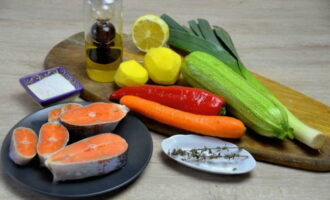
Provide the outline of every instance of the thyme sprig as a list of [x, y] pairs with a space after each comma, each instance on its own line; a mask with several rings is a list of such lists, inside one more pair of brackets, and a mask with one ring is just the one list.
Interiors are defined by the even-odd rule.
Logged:
[[[171, 150], [168, 151], [168, 155], [169, 155], [173, 157], [182, 156], [181, 160], [184, 161], [189, 161], [193, 160], [198, 161], [203, 161], [222, 158], [230, 160], [232, 159], [239, 158], [248, 158], [248, 156], [239, 155], [242, 149], [240, 147], [236, 147], [220, 146], [212, 148], [209, 148], [205, 146], [204, 148], [196, 148], [187, 150], [179, 148], [175, 148]], [[230, 149], [236, 149], [238, 150], [234, 152], [230, 152]]]

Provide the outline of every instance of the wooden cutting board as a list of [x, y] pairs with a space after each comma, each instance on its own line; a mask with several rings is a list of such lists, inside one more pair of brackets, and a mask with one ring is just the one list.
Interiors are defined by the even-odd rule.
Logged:
[[[257, 160], [298, 168], [316, 171], [330, 171], [330, 139], [328, 138], [326, 143], [321, 151], [313, 150], [298, 142], [289, 140], [281, 141], [260, 136], [249, 129], [245, 136], [239, 140], [229, 140], [251, 152]], [[77, 33], [56, 45], [48, 54], [45, 60], [44, 67], [48, 68], [56, 66], [63, 66], [84, 85], [84, 90], [81, 97], [88, 101], [108, 101], [108, 95], [118, 88], [112, 83], [100, 83], [90, 80], [87, 76], [85, 69], [84, 38], [82, 33]], [[295, 115], [307, 124], [322, 131], [330, 137], [330, 110], [329, 106], [323, 104], [294, 90], [261, 76], [256, 74], [257, 78], [277, 96]], [[139, 116], [147, 126], [150, 129], [156, 132], [168, 135], [181, 134], [186, 134], [188, 132], [164, 125], [143, 117]], [[136, 49], [132, 43], [129, 35], [124, 35], [124, 59], [130, 59], [143, 60], [143, 54]]]

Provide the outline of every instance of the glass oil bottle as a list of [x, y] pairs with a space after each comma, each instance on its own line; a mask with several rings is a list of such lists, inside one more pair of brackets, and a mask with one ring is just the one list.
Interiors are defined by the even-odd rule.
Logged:
[[85, 38], [86, 67], [86, 71], [89, 78], [99, 82], [112, 82], [114, 79], [114, 75], [118, 67], [122, 60], [123, 51], [122, 34], [122, 0], [85, 0]]

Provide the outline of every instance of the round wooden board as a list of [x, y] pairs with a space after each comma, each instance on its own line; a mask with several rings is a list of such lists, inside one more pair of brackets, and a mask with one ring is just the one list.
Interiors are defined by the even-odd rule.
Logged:
[[[256, 134], [252, 131], [248, 130], [245, 136], [238, 140], [232, 140], [231, 142], [235, 143], [241, 147], [246, 149], [252, 153], [257, 160], [298, 168], [317, 171], [330, 171], [330, 142], [329, 137], [323, 148], [320, 152], [311, 149], [298, 142], [286, 140], [284, 141], [262, 137]], [[87, 101], [109, 101], [107, 96], [117, 89], [114, 83], [101, 83], [90, 80], [87, 76], [85, 69], [84, 36], [82, 32], [74, 35], [57, 44], [48, 54], [44, 63], [45, 68], [50, 68], [56, 66], [63, 66], [84, 85], [84, 90], [80, 96]], [[329, 135], [330, 133], [330, 108], [326, 105], [278, 83], [256, 74], [257, 78], [277, 96], [294, 114], [306, 123], [320, 130]], [[148, 127], [150, 129], [157, 132], [168, 135], [181, 134], [186, 134], [188, 132], [164, 125], [143, 117], [139, 116]], [[124, 59], [135, 59], [139, 61], [143, 60], [143, 54], [135, 48], [129, 35], [124, 35]]]

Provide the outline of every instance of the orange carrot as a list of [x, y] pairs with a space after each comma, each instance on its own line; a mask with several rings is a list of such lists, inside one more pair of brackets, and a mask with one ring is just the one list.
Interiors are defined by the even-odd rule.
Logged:
[[227, 138], [239, 138], [244, 135], [246, 129], [243, 123], [239, 120], [235, 118], [224, 116], [214, 116], [200, 115], [182, 111], [148, 100], [139, 97], [133, 96], [127, 96], [121, 97], [120, 103], [127, 106], [132, 110], [136, 112], [154, 120], [174, 127], [204, 135]]

